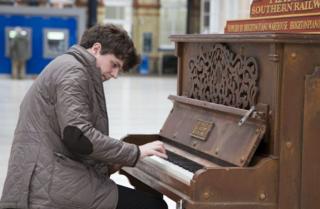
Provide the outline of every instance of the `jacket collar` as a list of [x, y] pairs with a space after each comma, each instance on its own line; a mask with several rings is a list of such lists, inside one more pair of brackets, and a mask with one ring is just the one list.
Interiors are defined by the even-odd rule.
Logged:
[[78, 45], [73, 45], [67, 52], [67, 54], [70, 54], [74, 56], [86, 69], [92, 77], [92, 78], [95, 82], [96, 83], [101, 83], [103, 82], [101, 77], [100, 70], [100, 69], [96, 67], [96, 58], [84, 48], [82, 46]]

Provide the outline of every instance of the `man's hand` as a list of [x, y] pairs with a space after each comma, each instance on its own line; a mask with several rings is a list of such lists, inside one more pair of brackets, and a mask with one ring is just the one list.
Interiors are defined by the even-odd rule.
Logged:
[[153, 155], [164, 158], [168, 158], [167, 157], [163, 142], [159, 141], [155, 141], [153, 142], [152, 142], [139, 146], [140, 152], [140, 159], [144, 158], [144, 157]]

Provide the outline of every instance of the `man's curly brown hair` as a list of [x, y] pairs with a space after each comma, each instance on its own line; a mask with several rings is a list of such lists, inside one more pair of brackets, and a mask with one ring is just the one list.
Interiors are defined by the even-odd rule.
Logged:
[[140, 63], [140, 58], [137, 54], [133, 43], [127, 32], [123, 29], [112, 24], [107, 24], [103, 25], [96, 25], [90, 28], [85, 31], [81, 38], [80, 45], [81, 46], [87, 49], [92, 47], [94, 43], [100, 43], [102, 47], [101, 52], [102, 55], [107, 54], [112, 54], [116, 56], [116, 57], [124, 62], [123, 67], [123, 71], [127, 71], [135, 66]]

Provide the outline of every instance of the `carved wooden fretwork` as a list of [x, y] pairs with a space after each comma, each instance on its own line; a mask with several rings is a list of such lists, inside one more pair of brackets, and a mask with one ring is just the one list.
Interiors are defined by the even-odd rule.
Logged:
[[190, 84], [189, 98], [192, 98], [240, 108], [245, 109], [249, 109], [251, 106], [256, 104], [256, 100], [258, 93], [258, 68], [257, 61], [252, 57], [247, 57], [236, 54], [231, 51], [225, 46], [221, 44], [217, 44], [212, 46], [201, 46], [201, 53], [195, 57], [193, 57], [189, 60], [188, 65]]

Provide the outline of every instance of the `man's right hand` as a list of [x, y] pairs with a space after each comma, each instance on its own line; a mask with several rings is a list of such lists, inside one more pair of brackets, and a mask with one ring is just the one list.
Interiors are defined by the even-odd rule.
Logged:
[[167, 156], [163, 142], [159, 141], [156, 141], [152, 142], [139, 146], [140, 152], [140, 159], [141, 159], [147, 156], [151, 156], [154, 155], [163, 158], [167, 158]]

